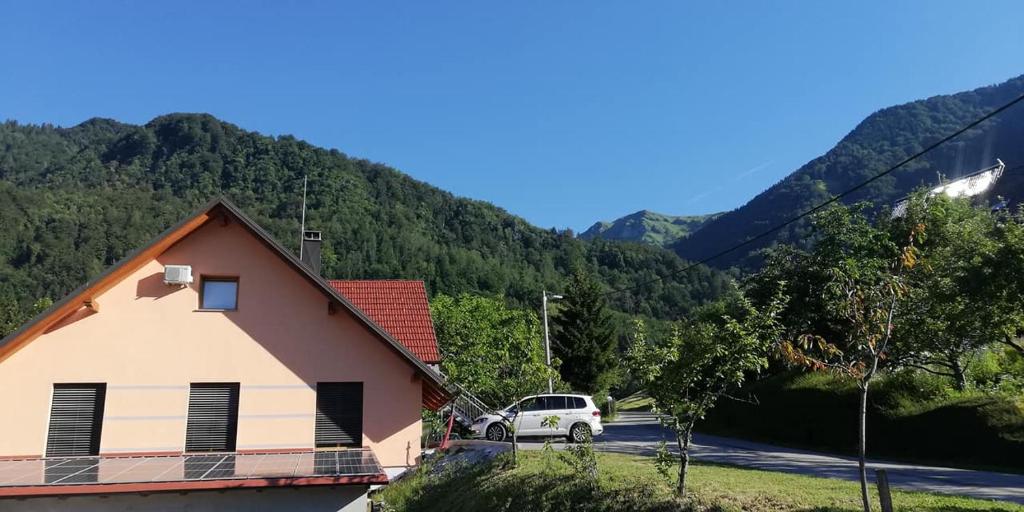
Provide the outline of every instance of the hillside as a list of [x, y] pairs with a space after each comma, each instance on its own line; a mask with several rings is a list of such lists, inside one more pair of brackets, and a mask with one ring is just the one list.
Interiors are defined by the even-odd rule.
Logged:
[[672, 216], [646, 210], [642, 210], [609, 222], [597, 222], [578, 236], [582, 239], [589, 240], [600, 238], [607, 240], [627, 241], [645, 243], [657, 246], [666, 246], [698, 230], [711, 220], [715, 218], [720, 214], [715, 214], [688, 216]]
[[[672, 244], [672, 248], [685, 259], [700, 259], [744, 241], [792, 217], [882, 171], [1007, 102], [1024, 93], [1023, 75], [998, 85], [950, 95], [939, 96], [881, 110], [869, 116], [825, 154], [809, 162], [741, 207], [712, 220], [694, 234]], [[875, 182], [847, 198], [848, 202], [870, 200], [878, 204], [887, 204], [924, 185], [935, 183], [939, 174], [952, 179], [993, 164], [998, 157], [1006, 163], [1008, 171], [995, 191], [1015, 203], [1024, 199], [1024, 105], [1018, 105], [892, 174]], [[721, 268], [737, 265], [750, 268], [759, 264], [755, 252], [773, 243], [802, 243], [807, 237], [806, 223], [795, 223], [772, 236], [716, 260], [712, 264]]]
[[[415, 278], [425, 280], [431, 293], [504, 294], [522, 306], [535, 307], [542, 288], [560, 290], [563, 277], [578, 264], [593, 270], [608, 287], [621, 287], [675, 272], [686, 264], [669, 250], [635, 244], [577, 240], [567, 233], [541, 229], [488, 203], [457, 197], [388, 167], [316, 147], [290, 136], [270, 137], [246, 131], [207, 115], [177, 114], [159, 117], [141, 127], [97, 118], [70, 128], [3, 123], [0, 131], [0, 326], [22, 319], [38, 297], [59, 298], [213, 197], [225, 194], [290, 249], [297, 247], [303, 174], [309, 176], [307, 227], [323, 231], [323, 274], [336, 278]], [[732, 286], [725, 275], [704, 267], [672, 282], [651, 284], [635, 292], [615, 297], [614, 306], [620, 311], [674, 319]]]

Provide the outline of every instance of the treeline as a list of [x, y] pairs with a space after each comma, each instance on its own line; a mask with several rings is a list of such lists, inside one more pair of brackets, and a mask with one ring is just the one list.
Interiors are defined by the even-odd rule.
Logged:
[[[297, 248], [303, 175], [309, 178], [307, 227], [324, 232], [323, 265], [325, 275], [336, 278], [413, 278], [426, 280], [430, 293], [501, 295], [518, 307], [537, 308], [541, 289], [559, 289], [572, 271], [580, 267], [594, 274], [606, 289], [636, 286], [660, 276], [675, 274], [687, 264], [670, 251], [634, 244], [576, 240], [571, 233], [537, 228], [493, 205], [454, 196], [383, 165], [348, 157], [337, 151], [320, 149], [289, 136], [269, 137], [249, 132], [206, 115], [177, 114], [160, 117], [141, 127], [96, 118], [71, 128], [25, 125], [10, 121], [0, 125], [0, 308], [0, 326], [18, 325], [39, 298], [60, 298], [213, 197], [224, 194], [288, 247]], [[611, 305], [620, 312], [664, 319], [677, 318], [732, 287], [726, 274], [702, 267], [663, 281], [655, 281], [614, 297]]]

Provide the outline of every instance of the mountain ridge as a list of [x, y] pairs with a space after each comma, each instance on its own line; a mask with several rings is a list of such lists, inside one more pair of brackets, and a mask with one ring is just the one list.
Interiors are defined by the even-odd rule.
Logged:
[[[534, 308], [542, 289], [557, 290], [575, 267], [592, 271], [609, 290], [647, 283], [654, 276], [679, 274], [687, 263], [668, 250], [599, 240], [583, 241], [564, 231], [542, 229], [488, 202], [459, 197], [385, 165], [347, 156], [338, 150], [319, 148], [289, 135], [272, 137], [249, 131], [206, 114], [166, 114], [139, 126], [96, 117], [69, 128], [6, 122], [0, 125], [0, 325], [23, 317], [38, 297], [60, 298], [215, 196], [226, 196], [287, 247], [296, 250], [304, 175], [309, 177], [306, 227], [323, 231], [323, 275], [333, 278], [411, 278], [424, 280], [431, 293], [502, 295], [515, 305]], [[625, 313], [671, 320], [733, 288], [728, 276], [706, 267], [666, 282], [650, 283], [611, 298], [613, 307]]]
[[610, 240], [638, 242], [663, 247], [695, 232], [708, 222], [722, 214], [718, 213], [699, 215], [668, 215], [644, 209], [619, 218], [609, 222], [601, 221], [595, 223], [585, 231], [578, 235], [580, 239], [589, 240], [599, 238]]
[[[744, 242], [873, 176], [1024, 93], [1023, 75], [997, 84], [953, 94], [935, 96], [881, 109], [866, 117], [826, 153], [811, 160], [743, 205], [712, 220], [690, 236], [678, 240], [669, 246], [685, 259], [697, 261]], [[953, 178], [992, 165], [998, 157], [1012, 170], [1024, 164], [1024, 106], [1017, 105], [967, 132], [963, 135], [844, 198], [845, 204], [868, 199], [878, 206], [888, 204], [918, 188], [932, 184], [938, 174]], [[772, 235], [709, 263], [719, 268], [736, 266], [750, 270], [757, 268], [761, 259], [760, 251], [779, 243], [806, 245], [809, 233], [806, 220], [785, 227]], [[1009, 171], [996, 186], [995, 195], [1024, 200], [1024, 175]]]

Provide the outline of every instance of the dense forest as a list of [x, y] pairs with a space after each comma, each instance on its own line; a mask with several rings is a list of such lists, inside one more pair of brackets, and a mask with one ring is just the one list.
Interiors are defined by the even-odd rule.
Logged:
[[[939, 96], [881, 110], [869, 116], [827, 153], [811, 161], [741, 207], [712, 220], [690, 236], [676, 242], [673, 247], [681, 257], [698, 260], [746, 240], [885, 170], [900, 161], [1024, 93], [1023, 75], [998, 85], [950, 95]], [[868, 199], [878, 205], [888, 204], [922, 186], [937, 184], [939, 177], [955, 178], [994, 164], [997, 157], [1007, 164], [1007, 172], [994, 192], [1015, 203], [1024, 199], [1024, 105], [1018, 105], [885, 177], [844, 199], [849, 203]], [[712, 265], [722, 268], [733, 266], [756, 267], [761, 259], [756, 253], [767, 246], [790, 242], [805, 248], [809, 231], [808, 223], [794, 223], [774, 235], [714, 261]]]
[[[381, 164], [352, 158], [338, 151], [318, 148], [289, 136], [269, 137], [244, 130], [208, 115], [178, 114], [159, 117], [141, 127], [98, 118], [70, 128], [3, 123], [0, 131], [0, 316], [21, 321], [39, 298], [58, 299], [218, 194], [228, 197], [289, 248], [297, 249], [303, 175], [309, 178], [307, 227], [324, 232], [323, 274], [333, 278], [413, 278], [425, 280], [432, 294], [476, 293], [507, 296], [516, 306], [535, 308], [542, 288], [559, 290], [573, 269], [580, 265], [595, 274], [607, 289], [636, 285], [675, 272], [687, 264], [669, 250], [635, 244], [579, 240], [567, 232], [541, 229], [488, 203], [457, 197]], [[703, 267], [670, 280], [648, 284], [613, 298], [612, 305], [621, 312], [665, 319], [677, 318], [732, 286], [728, 275]]]

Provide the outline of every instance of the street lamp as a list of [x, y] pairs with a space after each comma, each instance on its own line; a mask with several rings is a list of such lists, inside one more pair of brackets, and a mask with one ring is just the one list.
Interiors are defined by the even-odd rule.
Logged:
[[[549, 294], [545, 291], [542, 291], [542, 304], [544, 328], [544, 340], [546, 356], [546, 363], [550, 371], [551, 365], [551, 357], [549, 333], [548, 320], [548, 307], [547, 309], [548, 300], [558, 300], [563, 298], [563, 295]], [[553, 393], [553, 379], [549, 374], [548, 385], [548, 393]]]

